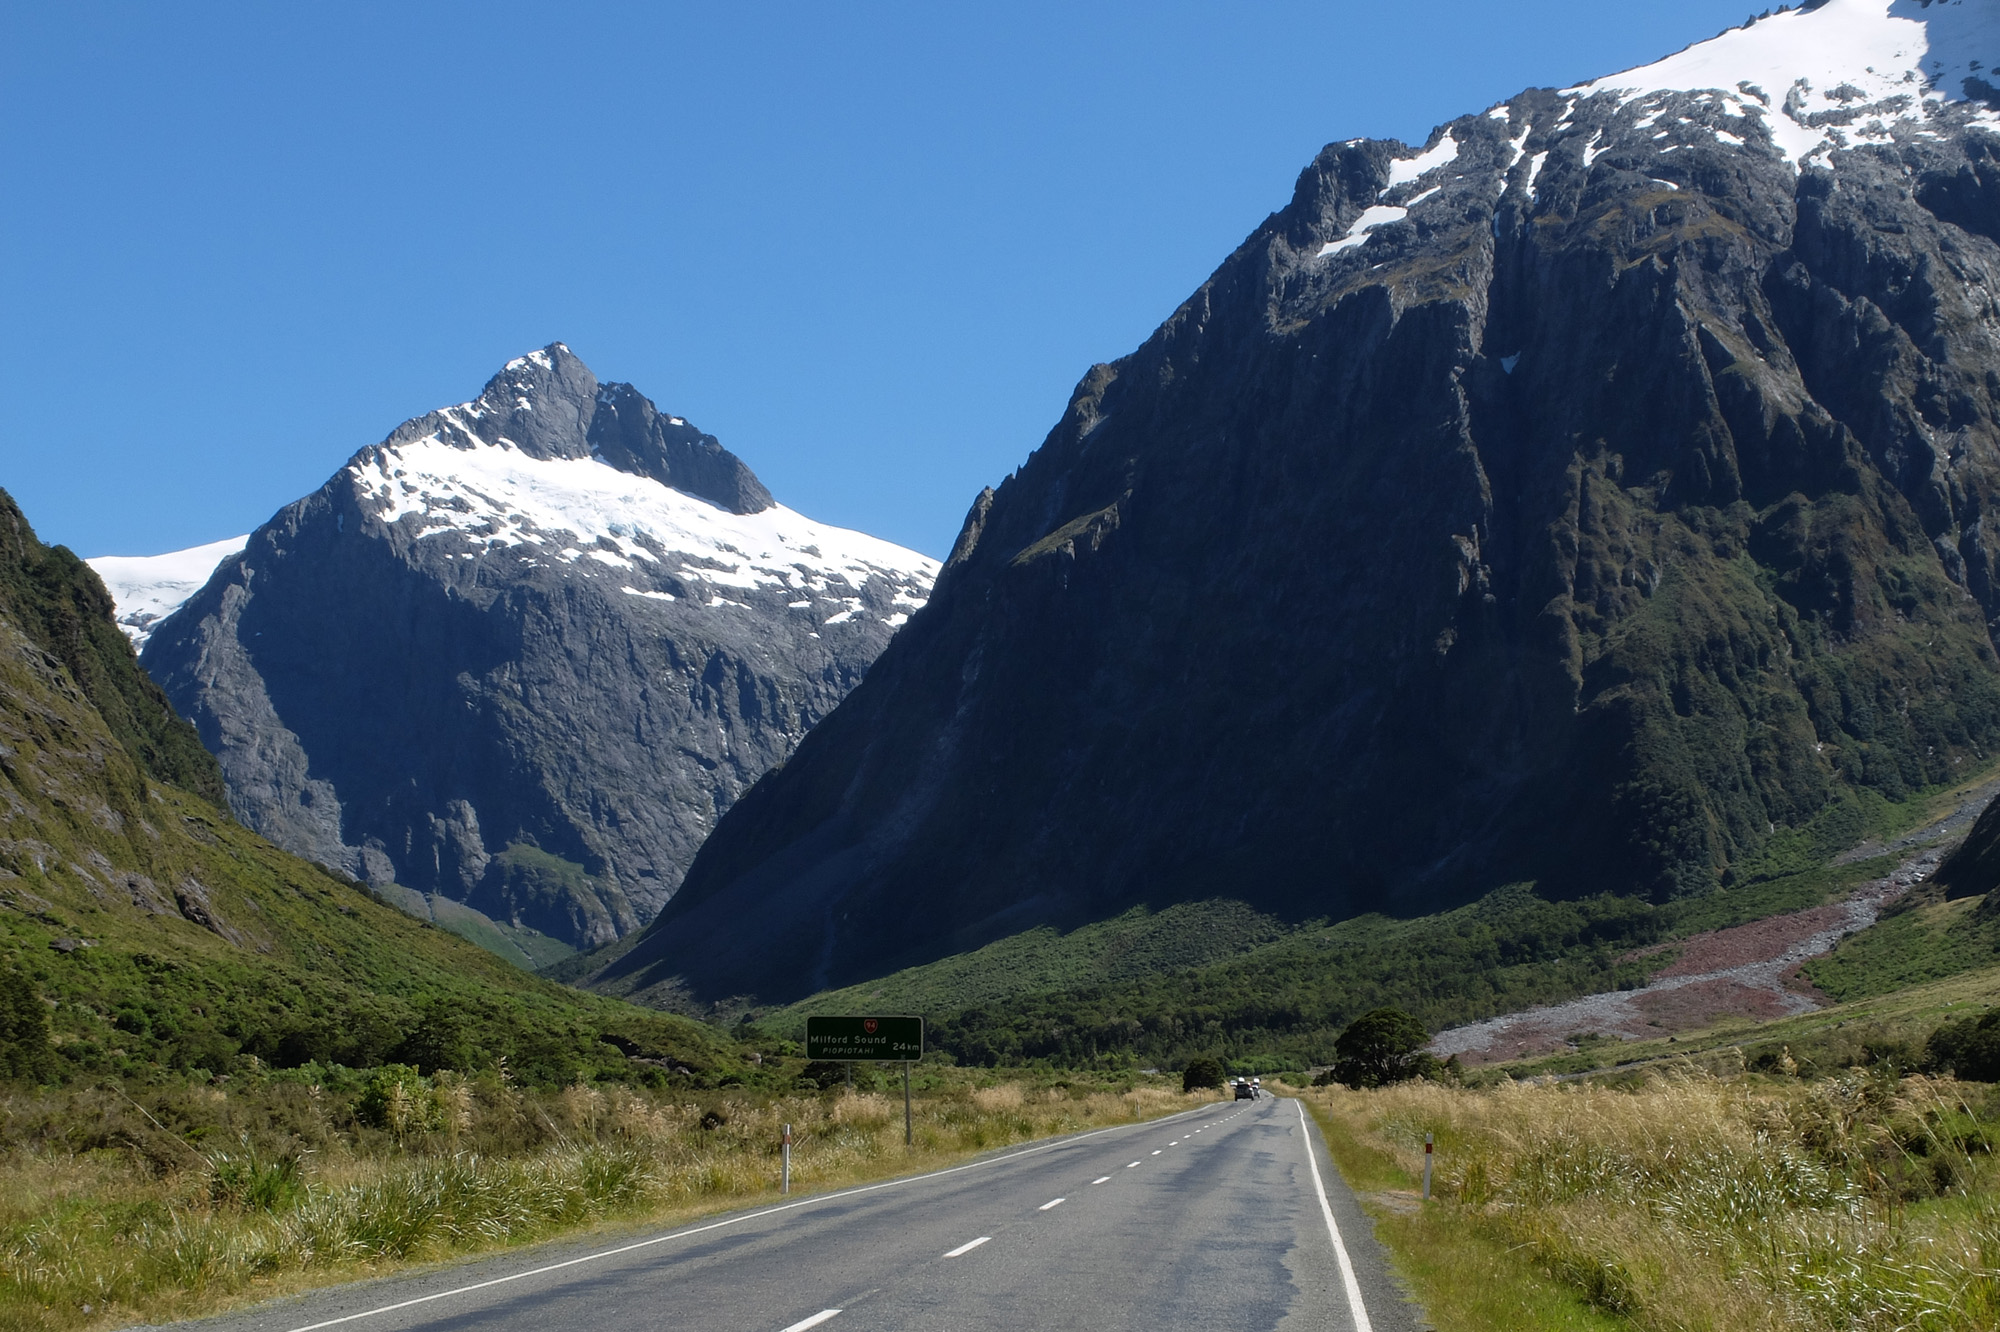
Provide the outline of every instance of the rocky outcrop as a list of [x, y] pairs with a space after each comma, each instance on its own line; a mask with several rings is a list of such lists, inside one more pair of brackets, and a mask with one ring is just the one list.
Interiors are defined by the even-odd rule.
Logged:
[[775, 503], [748, 467], [711, 437], [659, 410], [629, 385], [605, 384], [560, 344], [510, 362], [476, 400], [408, 422], [258, 530], [180, 610], [153, 626], [142, 660], [219, 758], [236, 816], [281, 846], [357, 877], [441, 895], [580, 946], [605, 943], [643, 924], [668, 900], [713, 821], [855, 685], [896, 628], [927, 597], [936, 563], [865, 535], [817, 524]]
[[786, 1000], [1042, 924], [1100, 918], [1136, 902], [1235, 897], [1291, 918], [1431, 910], [1525, 878], [1547, 893], [1641, 892], [1659, 898], [1715, 889], [1768, 841], [1856, 787], [1894, 794], [1960, 773], [2000, 742], [2000, 549], [1990, 524], [2000, 469], [2000, 117], [1978, 72], [2000, 55], [2000, 16], [1988, 5], [1839, 0], [1759, 21], [1647, 68], [1572, 89], [1534, 91], [1437, 129], [1423, 147], [1359, 139], [1325, 148], [1273, 216], [1133, 355], [1089, 371], [1042, 448], [974, 508], [932, 599], [849, 698], [723, 819], [663, 917], [594, 983], [625, 992]]

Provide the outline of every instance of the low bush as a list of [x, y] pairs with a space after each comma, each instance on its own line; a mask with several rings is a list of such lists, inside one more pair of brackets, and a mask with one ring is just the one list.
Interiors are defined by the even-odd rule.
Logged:
[[1220, 1088], [1224, 1084], [1225, 1072], [1219, 1060], [1208, 1056], [1198, 1056], [1189, 1061], [1183, 1073], [1183, 1092], [1191, 1092], [1206, 1088]]

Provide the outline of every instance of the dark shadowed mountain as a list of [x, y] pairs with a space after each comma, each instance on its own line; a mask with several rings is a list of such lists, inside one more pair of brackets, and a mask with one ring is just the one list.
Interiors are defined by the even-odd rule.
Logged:
[[476, 400], [408, 422], [264, 525], [176, 612], [151, 626], [142, 661], [220, 760], [231, 808], [244, 823], [288, 849], [367, 881], [437, 895], [574, 945], [602, 944], [642, 925], [667, 901], [715, 819], [857, 683], [896, 628], [927, 597], [936, 562], [862, 534], [815, 523], [777, 504], [740, 458], [627, 385], [602, 383], [559, 343], [509, 363]]
[[1326, 147], [1293, 194], [1139, 350], [1087, 374], [1041, 449], [973, 507], [932, 597], [850, 697], [723, 818], [663, 916], [593, 982], [621, 992], [787, 1000], [1039, 926], [1102, 919], [1132, 905], [1228, 897], [1290, 919], [1435, 910], [1526, 879], [1552, 897], [1618, 890], [1664, 899], [1714, 890], [1770, 840], [1860, 787], [1891, 795], [1948, 778], [2000, 741], [1998, 537], [1985, 526], [2000, 466], [2000, 97], [1978, 72], [2000, 62], [2000, 6], [1837, 0], [1749, 24], [1650, 67], [1567, 90], [1535, 90], [1437, 129], [1423, 147], [1362, 139]]

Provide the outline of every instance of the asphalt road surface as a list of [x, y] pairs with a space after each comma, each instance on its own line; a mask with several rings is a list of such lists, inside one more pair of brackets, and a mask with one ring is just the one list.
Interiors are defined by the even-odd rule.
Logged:
[[1003, 1152], [940, 1172], [794, 1200], [695, 1223], [658, 1236], [586, 1247], [553, 1247], [395, 1278], [334, 1288], [182, 1327], [214, 1332], [296, 1332], [337, 1327], [346, 1332], [569, 1332], [669, 1332], [680, 1328], [736, 1332], [1040, 1332], [1044, 1330], [1305, 1329], [1412, 1332], [1419, 1320], [1393, 1283], [1367, 1220], [1329, 1163], [1317, 1131], [1295, 1100], [1267, 1098], [1211, 1106], [1155, 1122], [1090, 1132]]

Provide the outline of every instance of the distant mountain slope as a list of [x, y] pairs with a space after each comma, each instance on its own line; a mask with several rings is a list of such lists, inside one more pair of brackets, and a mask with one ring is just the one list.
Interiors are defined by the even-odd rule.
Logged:
[[248, 534], [156, 556], [99, 556], [86, 561], [100, 577], [116, 603], [116, 619], [136, 648], [142, 650], [154, 625], [174, 611], [205, 584], [221, 561], [242, 551], [248, 541]]
[[1439, 128], [1422, 147], [1361, 139], [1326, 147], [1276, 213], [1131, 357], [1090, 370], [1042, 448], [973, 508], [932, 598], [847, 700], [723, 819], [664, 915], [595, 979], [616, 991], [783, 1002], [1035, 928], [1108, 918], [1136, 903], [1231, 897], [1286, 919], [1432, 911], [1526, 879], [1551, 896], [1634, 891], [1660, 900], [1706, 891], [1848, 790], [1899, 793], [1948, 778], [2000, 742], [2000, 546], [1987, 522], [2000, 474], [2000, 95], [1985, 76], [2000, 59], [2000, 5], [1838, 0], [1754, 22], [1653, 66], [1571, 89], [1532, 91]]
[[[202, 777], [220, 795], [215, 765], [138, 669], [96, 576], [65, 549], [42, 547], [10, 498], [0, 491], [0, 971], [27, 978], [28, 1014], [0, 1010], [0, 1069], [37, 1077], [152, 1076], [160, 1067], [221, 1073], [248, 1067], [247, 1057], [290, 1066], [317, 1058], [364, 1066], [391, 1057], [509, 1060], [516, 1077], [561, 1082], [586, 1074], [656, 1080], [672, 1067], [698, 1083], [731, 1074], [739, 1063], [723, 1041], [699, 1025], [581, 995], [526, 975], [480, 949], [412, 919], [241, 828], [220, 808], [171, 783], [172, 775]], [[9, 1049], [52, 1026], [53, 1051]], [[0, 1002], [11, 1004], [23, 991], [4, 987]]]
[[509, 363], [476, 400], [410, 421], [262, 527], [180, 610], [154, 626], [142, 660], [220, 759], [237, 817], [287, 848], [362, 879], [442, 896], [574, 945], [602, 944], [645, 923], [670, 896], [714, 820], [856, 684], [897, 627], [927, 598], [937, 563], [884, 541], [814, 522], [777, 504], [740, 459], [624, 384], [603, 384], [559, 343]]

